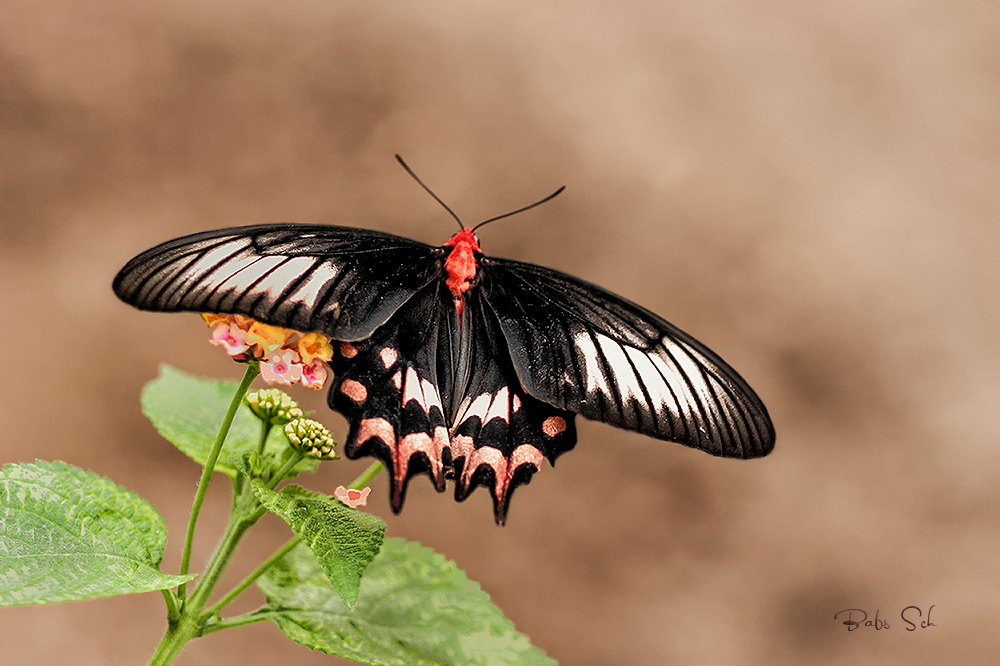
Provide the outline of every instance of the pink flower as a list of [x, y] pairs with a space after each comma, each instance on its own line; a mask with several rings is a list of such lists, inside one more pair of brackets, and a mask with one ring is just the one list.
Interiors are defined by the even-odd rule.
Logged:
[[353, 489], [347, 489], [342, 486], [338, 486], [334, 493], [335, 498], [352, 508], [356, 508], [360, 506], [366, 505], [367, 498], [370, 492], [370, 487], [366, 487], [361, 491]]
[[234, 324], [227, 324], [223, 323], [216, 326], [213, 330], [211, 344], [224, 347], [229, 354], [234, 357], [239, 355], [246, 351], [249, 347], [246, 337], [246, 332]]
[[260, 370], [263, 380], [268, 383], [277, 383], [289, 386], [293, 383], [300, 381], [302, 377], [303, 367], [298, 361], [297, 355], [291, 351], [285, 351], [283, 355], [274, 354], [269, 361], [260, 363]]
[[324, 363], [318, 359], [307, 365], [302, 365], [301, 383], [307, 388], [315, 390], [322, 389], [328, 377], [329, 373]]

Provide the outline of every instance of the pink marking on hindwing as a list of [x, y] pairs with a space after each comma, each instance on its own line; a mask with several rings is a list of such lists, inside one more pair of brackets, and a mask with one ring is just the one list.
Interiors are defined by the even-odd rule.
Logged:
[[515, 413], [520, 410], [521, 402], [519, 397], [516, 393], [512, 395], [512, 399], [511, 412]]
[[550, 416], [543, 421], [542, 426], [542, 430], [545, 435], [549, 437], [554, 437], [560, 434], [566, 430], [566, 422], [564, 418], [557, 416]]
[[[461, 487], [464, 489], [468, 488], [472, 475], [483, 465], [487, 465], [494, 471], [495, 489], [505, 476], [507, 468], [507, 460], [499, 450], [489, 446], [484, 446], [474, 450], [466, 456], [461, 479]], [[498, 493], [497, 498], [503, 498]]]
[[344, 357], [349, 359], [355, 357], [359, 351], [357, 347], [348, 342], [341, 342], [339, 348], [340, 352]]
[[430, 465], [430, 474], [438, 488], [443, 488], [444, 480], [442, 457], [443, 450], [448, 443], [447, 430], [442, 426], [438, 426], [435, 430], [433, 438], [426, 433], [419, 432], [408, 434], [399, 441], [398, 456], [394, 471], [396, 484], [400, 484], [406, 479], [409, 463], [413, 455], [421, 452], [426, 455]]
[[473, 452], [475, 440], [471, 437], [466, 435], [457, 435], [452, 437], [450, 445], [452, 452], [453, 459], [463, 458], [468, 456]]
[[396, 351], [388, 346], [380, 350], [380, 356], [385, 368], [388, 369], [395, 363], [398, 357]]
[[518, 446], [511, 455], [510, 462], [511, 471], [514, 471], [523, 464], [531, 464], [535, 466], [536, 470], [540, 469], [540, 463], [544, 456], [542, 452], [534, 445], [526, 443]]
[[401, 371], [398, 371], [393, 375], [391, 380], [396, 389], [400, 389], [402, 385], [402, 376]]
[[367, 390], [365, 386], [356, 380], [350, 379], [345, 379], [340, 386], [340, 391], [354, 402], [361, 403], [365, 401], [367, 397]]
[[374, 437], [382, 441], [390, 450], [395, 456], [396, 446], [396, 438], [394, 428], [390, 422], [383, 418], [369, 418], [363, 420], [359, 423], [358, 432], [356, 443], [360, 445], [369, 439]]

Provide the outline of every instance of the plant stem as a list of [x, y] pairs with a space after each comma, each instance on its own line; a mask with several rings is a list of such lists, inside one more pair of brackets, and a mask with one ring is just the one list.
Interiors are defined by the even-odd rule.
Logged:
[[358, 490], [362, 489], [382, 470], [384, 466], [382, 462], [378, 461], [370, 465], [368, 469], [356, 478], [354, 482], [350, 486], [350, 488]]
[[297, 545], [301, 542], [301, 538], [296, 536], [291, 539], [273, 554], [256, 569], [222, 598], [205, 611], [203, 615], [207, 617], [217, 613], [251, 585], [264, 573], [272, 566], [281, 559]]
[[161, 590], [167, 609], [167, 615], [168, 623], [172, 623], [177, 622], [180, 616], [180, 612], [175, 594], [170, 588]]
[[[292, 538], [228, 593], [203, 613], [206, 618], [217, 613], [251, 585], [255, 581], [289, 552], [300, 542], [301, 538], [296, 536]], [[363, 489], [385, 466], [380, 462], [375, 462], [351, 483], [350, 488], [355, 489]], [[253, 514], [252, 519], [259, 518], [259, 514]]]
[[[204, 608], [229, 560], [243, 535], [266, 511], [257, 501], [249, 482], [234, 500], [232, 514], [222, 539], [204, 573], [197, 582], [189, 598], [184, 602], [184, 586], [179, 587], [178, 596], [163, 592], [168, 608], [168, 628], [151, 658], [148, 666], [167, 666], [173, 662], [187, 643], [194, 638], [223, 629], [258, 622], [273, 617], [273, 611], [267, 607], [253, 613], [213, 622], [209, 621], [301, 542], [299, 537], [293, 537], [230, 591], [210, 607]], [[259, 371], [255, 364], [250, 364], [231, 404], [205, 467], [192, 510], [182, 562], [182, 573], [187, 573], [195, 525], [210, 477], [240, 402]], [[382, 470], [383, 464], [376, 461], [349, 486], [354, 489], [362, 489]], [[277, 485], [304, 456], [297, 454], [289, 457], [274, 476], [269, 486]], [[177, 601], [183, 602], [178, 609]]]
[[[241, 383], [235, 394], [224, 419], [218, 435], [204, 467], [191, 511], [182, 557], [180, 569], [180, 576], [188, 573], [196, 524], [209, 482], [219, 455], [238, 408], [250, 385], [259, 373], [259, 365], [255, 363], [248, 363]], [[183, 599], [186, 593], [186, 583], [179, 585], [178, 596]]]
[[292, 469], [300, 462], [304, 459], [305, 455], [300, 451], [294, 450], [271, 479], [267, 482], [266, 486], [271, 490], [287, 476], [291, 473]]

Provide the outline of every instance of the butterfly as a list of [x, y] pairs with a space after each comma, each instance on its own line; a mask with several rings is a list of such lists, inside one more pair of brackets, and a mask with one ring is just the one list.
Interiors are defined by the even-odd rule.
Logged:
[[[708, 348], [657, 315], [596, 285], [539, 265], [484, 256], [474, 230], [459, 222], [462, 229], [439, 248], [374, 230], [337, 226], [282, 224], [248, 226], [198, 233], [164, 243], [131, 259], [113, 281], [114, 292], [124, 301], [142, 310], [240, 314], [266, 324], [307, 332], [319, 332], [334, 340], [328, 405], [346, 417], [351, 427], [343, 450], [349, 458], [375, 456], [390, 470], [390, 502], [395, 513], [401, 511], [410, 477], [425, 472], [440, 493], [451, 478], [459, 502], [480, 485], [490, 489], [496, 523], [504, 523], [512, 491], [539, 470], [543, 458], [551, 462], [576, 444], [575, 415], [700, 449], [714, 455], [744, 459], [768, 455], [776, 435], [764, 404], [736, 371]], [[529, 209], [553, 196], [488, 222]]]

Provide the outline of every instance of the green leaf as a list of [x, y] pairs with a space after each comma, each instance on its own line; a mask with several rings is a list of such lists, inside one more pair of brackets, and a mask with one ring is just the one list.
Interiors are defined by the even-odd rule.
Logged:
[[362, 575], [382, 546], [386, 524], [378, 517], [351, 509], [332, 499], [295, 486], [285, 487], [280, 493], [269, 490], [258, 480], [253, 480], [253, 488], [258, 498], [265, 507], [282, 518], [312, 551], [331, 585], [348, 608], [354, 608]]
[[354, 612], [346, 608], [331, 592], [322, 571], [306, 550], [298, 547], [257, 581], [279, 626], [289, 638], [307, 647], [375, 666], [551, 666], [556, 663], [519, 633], [475, 582], [470, 581], [453, 562], [417, 543], [389, 538], [364, 575]]
[[[142, 393], [142, 410], [160, 434], [198, 464], [204, 465], [217, 436], [221, 424], [239, 384], [238, 382], [194, 377], [168, 365], [161, 365], [159, 377], [147, 384]], [[261, 434], [261, 423], [244, 403], [239, 408], [227, 437], [224, 449], [229, 455], [221, 455], [214, 469], [234, 479], [238, 474], [230, 461], [232, 455], [256, 450]], [[280, 428], [274, 428], [268, 437], [267, 452], [281, 452], [291, 446]], [[315, 470], [318, 464], [315, 459], [305, 459], [294, 468], [299, 472]]]
[[157, 570], [166, 542], [166, 526], [164, 520], [148, 502], [99, 475], [61, 462], [39, 461], [33, 464], [9, 464], [0, 469], [0, 605], [38, 604], [148, 591], [173, 587], [194, 577], [164, 575]]

